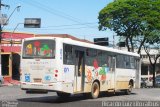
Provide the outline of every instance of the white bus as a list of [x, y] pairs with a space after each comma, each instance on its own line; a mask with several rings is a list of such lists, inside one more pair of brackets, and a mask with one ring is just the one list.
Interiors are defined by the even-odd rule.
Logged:
[[28, 38], [23, 40], [22, 44], [21, 67], [21, 89], [26, 90], [37, 90], [52, 91], [57, 92], [57, 96], [68, 96], [71, 94], [83, 93], [89, 94], [93, 98], [97, 98], [102, 90], [103, 91], [110, 92], [114, 92], [118, 90], [127, 92], [125, 94], [130, 94], [135, 83], [136, 73], [139, 69], [140, 59], [139, 55], [135, 53], [127, 52], [111, 48], [97, 45], [89, 43], [86, 43], [70, 39], [71, 38], [44, 37], [35, 37], [33, 38]]

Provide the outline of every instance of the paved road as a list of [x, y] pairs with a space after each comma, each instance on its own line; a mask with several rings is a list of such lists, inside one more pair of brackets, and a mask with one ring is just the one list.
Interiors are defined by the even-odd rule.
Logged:
[[4, 87], [0, 87], [0, 100], [2, 101], [0, 107], [2, 106], [7, 107], [3, 104], [5, 103], [17, 105], [13, 107], [17, 107], [57, 107], [71, 107], [69, 106], [75, 107], [75, 106], [79, 107], [83, 106], [84, 107], [102, 107], [102, 102], [109, 101], [159, 101], [160, 103], [160, 88], [154, 88], [138, 89], [134, 89], [131, 95], [123, 95], [125, 94], [121, 92], [117, 92], [115, 95], [110, 93], [111, 94], [102, 93], [98, 99], [92, 99], [86, 98], [82, 95], [81, 94], [75, 95], [65, 99], [57, 97], [56, 93], [52, 92], [50, 92], [47, 94], [36, 94], [34, 93], [30, 94], [26, 94], [24, 90], [23, 92], [18, 86], [12, 86], [8, 87], [6, 86]]

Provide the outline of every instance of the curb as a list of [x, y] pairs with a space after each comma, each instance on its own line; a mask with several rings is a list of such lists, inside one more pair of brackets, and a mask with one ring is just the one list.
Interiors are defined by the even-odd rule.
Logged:
[[0, 86], [20, 86], [21, 83], [16, 81], [17, 82], [9, 81], [4, 81], [2, 85]]
[[20, 86], [20, 84], [3, 84], [0, 86]]

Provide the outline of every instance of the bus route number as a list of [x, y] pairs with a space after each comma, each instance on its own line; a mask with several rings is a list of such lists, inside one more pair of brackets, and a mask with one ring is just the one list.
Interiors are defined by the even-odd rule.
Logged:
[[65, 73], [69, 72], [69, 68], [67, 67], [64, 68], [64, 73]]

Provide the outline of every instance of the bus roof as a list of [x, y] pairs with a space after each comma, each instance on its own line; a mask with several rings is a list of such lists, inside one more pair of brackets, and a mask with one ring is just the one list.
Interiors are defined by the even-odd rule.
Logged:
[[67, 44], [70, 44], [84, 47], [92, 48], [102, 50], [116, 53], [129, 55], [133, 56], [140, 57], [140, 55], [136, 53], [124, 51], [122, 50], [116, 49], [109, 47], [102, 46], [94, 44], [82, 42], [77, 41], [70, 39], [64, 39], [63, 42]]
[[122, 50], [116, 49], [109, 47], [102, 46], [90, 43], [83, 42], [75, 40], [69, 38], [65, 38], [53, 37], [49, 37], [45, 36], [47, 37], [36, 37], [26, 38], [23, 40], [29, 40], [44, 39], [59, 39], [63, 41], [63, 43], [74, 45], [79, 46], [90, 48], [102, 50], [116, 53], [128, 55], [138, 57], [140, 57], [140, 55], [136, 53], [124, 51]]

